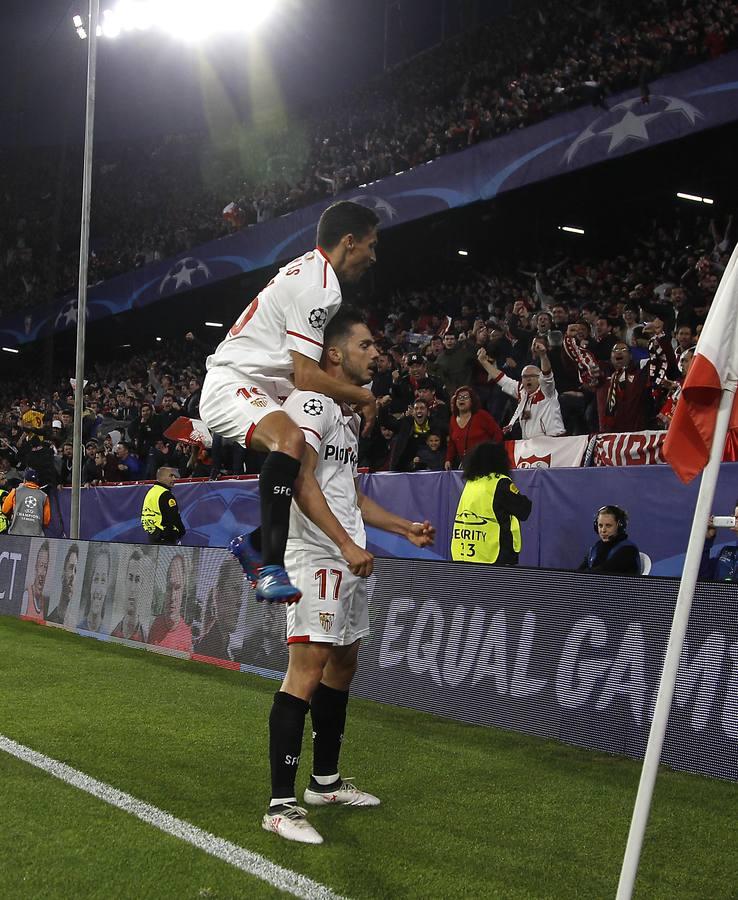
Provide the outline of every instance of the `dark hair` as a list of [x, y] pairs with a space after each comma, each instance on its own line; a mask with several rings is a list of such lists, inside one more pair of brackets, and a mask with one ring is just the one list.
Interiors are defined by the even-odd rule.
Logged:
[[504, 443], [483, 442], [471, 449], [462, 460], [463, 479], [469, 481], [495, 474], [509, 476], [510, 468], [509, 458]]
[[458, 414], [457, 403], [457, 397], [461, 392], [465, 392], [469, 393], [471, 400], [471, 410], [472, 414], [479, 410], [481, 408], [481, 404], [478, 395], [472, 388], [467, 385], [461, 385], [454, 393], [450, 401], [450, 409], [451, 415], [455, 416]]
[[73, 542], [69, 547], [65, 556], [62, 568], [63, 569], [65, 568], [69, 560], [72, 555], [76, 555], [79, 560], [79, 548], [77, 544]]
[[323, 340], [324, 348], [328, 350], [328, 347], [346, 339], [355, 326], [361, 324], [366, 324], [363, 314], [357, 309], [345, 306], [342, 306], [338, 313], [332, 318], [325, 328]]
[[379, 218], [373, 210], [351, 201], [339, 201], [328, 207], [320, 217], [317, 230], [317, 245], [328, 250], [333, 249], [345, 235], [351, 234], [358, 239], [363, 239], [379, 222]]
[[417, 384], [417, 389], [426, 389], [431, 390], [435, 392], [437, 391], [437, 386], [433, 379], [426, 377], [427, 378], [420, 379]]

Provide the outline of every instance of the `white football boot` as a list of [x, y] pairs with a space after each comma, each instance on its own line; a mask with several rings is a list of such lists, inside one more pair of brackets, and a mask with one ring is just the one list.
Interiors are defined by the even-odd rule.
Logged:
[[288, 840], [313, 844], [319, 844], [323, 843], [323, 838], [307, 820], [307, 811], [303, 808], [295, 805], [285, 804], [276, 811], [264, 814], [262, 821], [262, 826], [265, 830], [273, 832]]
[[380, 805], [380, 801], [376, 796], [360, 790], [355, 786], [350, 778], [343, 778], [339, 786], [325, 791], [313, 790], [310, 786], [305, 790], [304, 797], [305, 804], [317, 806], [335, 804], [358, 807], [371, 807]]

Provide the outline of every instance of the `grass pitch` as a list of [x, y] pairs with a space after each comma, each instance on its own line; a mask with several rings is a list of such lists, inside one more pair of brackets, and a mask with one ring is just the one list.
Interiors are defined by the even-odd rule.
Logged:
[[[610, 898], [614, 896], [640, 769], [639, 763], [503, 731], [464, 725], [407, 710], [352, 699], [341, 769], [383, 799], [380, 809], [318, 809], [310, 817], [327, 842], [318, 848], [286, 842], [261, 830], [260, 819], [268, 800], [267, 717], [276, 682], [83, 638], [59, 630], [3, 618], [0, 622], [0, 730], [2, 734], [321, 883], [340, 894], [355, 898]], [[0, 896], [11, 898], [190, 898], [274, 897], [277, 890], [11, 757], [0, 752]], [[664, 770], [659, 776], [636, 891], [639, 898], [737, 898], [738, 842], [734, 825], [738, 785]], [[311, 760], [308, 723], [297, 790], [305, 786]]]

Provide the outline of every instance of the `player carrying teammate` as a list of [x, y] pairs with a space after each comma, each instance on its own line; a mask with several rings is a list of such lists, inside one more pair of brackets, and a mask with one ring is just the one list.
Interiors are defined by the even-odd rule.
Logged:
[[260, 547], [251, 548], [248, 538], [236, 537], [230, 546], [249, 576], [256, 580], [257, 600], [295, 602], [300, 597], [283, 568], [293, 488], [305, 446], [303, 434], [282, 408], [282, 403], [294, 388], [322, 392], [335, 400], [358, 406], [370, 427], [377, 411], [372, 393], [360, 385], [329, 378], [320, 368], [324, 330], [342, 303], [341, 284], [357, 282], [375, 261], [378, 217], [371, 209], [345, 200], [331, 205], [319, 219], [316, 249], [285, 265], [244, 311], [209, 359], [200, 402], [200, 415], [211, 431], [268, 454], [261, 470], [259, 483], [261, 510]]
[[[419, 548], [432, 544], [435, 530], [429, 522], [413, 522], [389, 512], [358, 491], [356, 481], [359, 416], [321, 392], [296, 390], [285, 402], [284, 409], [304, 432], [307, 446], [297, 486], [296, 504], [292, 506], [286, 565], [291, 578], [303, 595], [301, 601], [287, 607], [288, 669], [280, 691], [276, 693], [269, 720], [272, 796], [268, 812], [263, 817], [263, 827], [290, 840], [320, 844], [323, 839], [308, 821], [305, 809], [297, 805], [295, 782], [306, 714], [310, 709], [314, 736], [312, 777], [303, 797], [308, 805], [377, 806], [380, 801], [340, 776], [338, 763], [345, 722], [349, 688], [356, 667], [360, 640], [369, 633], [366, 578], [373, 572], [373, 555], [366, 550], [364, 523], [403, 536]], [[322, 365], [327, 378], [342, 385], [362, 385], [371, 378], [371, 365], [378, 353], [370, 332], [359, 313], [344, 308], [326, 326]]]

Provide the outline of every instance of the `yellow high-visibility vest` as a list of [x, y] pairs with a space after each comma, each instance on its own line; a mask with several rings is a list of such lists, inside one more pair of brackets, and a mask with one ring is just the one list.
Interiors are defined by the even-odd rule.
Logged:
[[150, 488], [145, 497], [141, 514], [141, 521], [143, 529], [149, 534], [152, 534], [163, 529], [163, 523], [160, 508], [160, 496], [169, 489], [159, 484], [155, 484]]
[[[453, 561], [468, 561], [484, 563], [495, 563], [499, 557], [500, 547], [500, 525], [493, 512], [493, 505], [496, 492], [503, 481], [512, 481], [506, 475], [492, 474], [487, 476], [466, 482], [465, 486], [459, 501], [453, 527], [451, 545], [451, 553]], [[517, 517], [510, 515], [513, 550], [519, 552], [522, 545], [520, 524]]]

